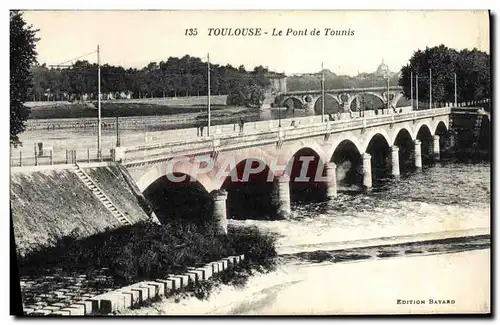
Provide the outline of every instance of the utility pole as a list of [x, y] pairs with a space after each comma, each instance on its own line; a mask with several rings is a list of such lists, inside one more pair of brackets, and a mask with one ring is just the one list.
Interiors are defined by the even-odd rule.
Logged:
[[419, 108], [418, 95], [418, 74], [416, 74], [416, 110], [420, 109]]
[[457, 84], [456, 73], [454, 73], [454, 106], [457, 107]]
[[325, 104], [325, 78], [324, 73], [323, 62], [321, 63], [322, 75], [322, 123], [324, 123]]
[[207, 135], [210, 136], [211, 115], [211, 111], [210, 113], [211, 108], [210, 105], [211, 107], [210, 99], [211, 101], [210, 86], [210, 65], [209, 52], [207, 55], [207, 64], [208, 82], [208, 126]]
[[97, 54], [98, 74], [98, 144], [97, 142], [98, 150], [97, 154], [98, 156], [98, 160], [101, 161], [101, 109], [101, 83], [100, 62], [100, 49], [98, 44], [97, 49]]
[[432, 69], [429, 69], [429, 109], [432, 109]]
[[409, 72], [411, 73], [410, 78], [410, 87], [411, 89], [410, 94], [411, 106], [413, 111], [414, 104], [413, 99], [413, 71]]
[[390, 106], [390, 95], [389, 91], [390, 85], [389, 74], [389, 70], [387, 73], [387, 114], [389, 114]]
[[116, 116], [116, 147], [119, 147], [120, 145], [119, 128], [119, 118], [120, 117]]

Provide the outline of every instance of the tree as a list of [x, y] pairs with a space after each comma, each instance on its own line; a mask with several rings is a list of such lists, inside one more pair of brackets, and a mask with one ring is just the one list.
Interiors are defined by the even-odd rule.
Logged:
[[415, 91], [416, 77], [418, 73], [418, 94], [419, 100], [428, 101], [430, 85], [429, 80], [429, 69], [431, 69], [432, 75], [432, 102], [454, 102], [454, 73], [456, 73], [457, 83], [457, 101], [468, 101], [488, 98], [490, 94], [490, 55], [475, 49], [471, 51], [467, 50], [462, 50], [460, 52], [442, 45], [431, 48], [427, 47], [424, 51], [419, 50], [414, 53], [407, 65], [402, 68], [399, 81], [399, 85], [403, 87], [403, 94], [408, 100], [411, 96], [411, 73], [413, 73], [414, 98], [416, 96]]
[[10, 14], [10, 143], [16, 147], [20, 144], [18, 134], [25, 130], [25, 123], [30, 113], [30, 109], [24, 105], [28, 98], [28, 92], [31, 86], [31, 78], [30, 69], [32, 65], [36, 63], [36, 43], [39, 39], [35, 36], [38, 30], [34, 30], [32, 26], [27, 25], [19, 11], [11, 11]]

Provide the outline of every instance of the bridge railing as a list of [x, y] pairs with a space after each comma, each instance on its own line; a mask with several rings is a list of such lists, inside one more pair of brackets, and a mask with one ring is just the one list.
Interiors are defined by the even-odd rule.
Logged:
[[264, 122], [259, 122], [259, 127], [251, 128], [243, 133], [236, 135], [231, 135], [221, 134], [212, 138], [199, 139], [157, 144], [153, 144], [138, 146], [131, 148], [124, 148], [122, 161], [129, 162], [142, 158], [154, 159], [156, 157], [164, 157], [164, 158], [193, 153], [201, 154], [203, 152], [208, 153], [223, 148], [230, 151], [232, 147], [237, 148], [241, 148], [247, 146], [254, 146], [284, 139], [290, 139], [307, 137], [346, 130], [387, 124], [393, 122], [397, 122], [441, 115], [449, 114], [451, 108], [439, 108], [430, 110], [384, 115], [380, 115], [362, 118], [354, 118], [346, 120], [329, 121], [325, 123], [318, 122], [318, 117], [311, 118], [307, 117], [300, 119], [304, 124], [297, 123], [293, 126], [289, 125], [286, 127], [282, 120], [282, 127], [278, 128], [277, 120], [273, 121], [275, 127], [262, 129]]
[[109, 150], [101, 150], [100, 155], [96, 148], [86, 148], [84, 149], [78, 149], [56, 150], [48, 149], [41, 151], [35, 149], [30, 154], [26, 154], [21, 151], [14, 153], [11, 150], [10, 161], [10, 166], [14, 167], [31, 166], [53, 165], [66, 164], [98, 162], [113, 161], [113, 149]]

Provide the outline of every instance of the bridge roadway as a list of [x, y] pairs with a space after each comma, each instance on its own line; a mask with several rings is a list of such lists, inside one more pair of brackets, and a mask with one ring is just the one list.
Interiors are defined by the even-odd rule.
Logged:
[[[78, 128], [71, 130], [67, 129], [55, 130], [31, 130], [20, 134], [20, 139], [25, 146], [17, 148], [11, 148], [11, 166], [47, 165], [51, 164], [66, 164], [66, 150], [74, 150], [77, 162], [89, 162], [97, 161], [97, 131], [95, 127], [86, 129]], [[204, 137], [199, 136], [197, 128], [185, 128], [151, 132], [134, 129], [120, 128], [120, 146], [138, 146], [146, 144], [170, 142], [186, 139], [198, 139], [205, 138], [208, 128], [204, 127]], [[101, 140], [103, 160], [111, 160], [110, 150], [116, 146], [116, 130], [103, 128]], [[244, 133], [267, 130], [278, 126], [278, 121], [266, 121], [246, 122], [244, 128]], [[219, 134], [235, 136], [239, 135], [238, 124], [226, 124], [222, 125], [212, 126], [212, 134], [221, 135]], [[298, 125], [306, 125], [321, 122], [321, 116], [312, 116], [282, 119], [282, 126], [290, 126], [292, 119]], [[45, 149], [36, 160], [33, 144], [37, 142], [42, 142]], [[339, 119], [344, 120], [351, 119], [351, 113], [341, 113]], [[374, 111], [365, 111], [365, 116], [372, 116]], [[405, 107], [402, 111], [410, 111], [411, 107]], [[385, 110], [380, 110], [380, 114], [388, 112]], [[158, 120], [156, 125], [161, 125], [162, 121]], [[355, 116], [359, 117], [360, 112], [355, 112]], [[50, 148], [52, 152], [52, 159], [50, 155]]]
[[[218, 131], [211, 137], [193, 138], [180, 141], [161, 142], [136, 146], [118, 147], [113, 150], [113, 159], [120, 162], [125, 166], [141, 192], [145, 193], [152, 184], [168, 175], [183, 175], [192, 181], [196, 181], [208, 193], [212, 195], [214, 202], [213, 218], [220, 232], [226, 232], [227, 216], [226, 202], [229, 178], [233, 182], [241, 182], [239, 167], [253, 168], [252, 161], [263, 162], [269, 173], [267, 180], [274, 183], [273, 198], [279, 216], [285, 217], [290, 214], [290, 184], [298, 179], [288, 168], [297, 162], [296, 158], [302, 156], [310, 156], [310, 152], [314, 153], [314, 163], [317, 167], [316, 174], [322, 168], [321, 174], [326, 176], [322, 180], [326, 185], [328, 198], [333, 198], [337, 195], [336, 163], [339, 148], [346, 148], [346, 144], [359, 156], [363, 173], [363, 186], [369, 190], [372, 186], [372, 161], [380, 163], [379, 155], [385, 150], [390, 158], [392, 175], [398, 178], [400, 174], [400, 146], [405, 146], [404, 151], [410, 149], [413, 153], [414, 167], [418, 169], [422, 167], [422, 143], [428, 151], [424, 153], [439, 159], [440, 153], [440, 135], [445, 135], [449, 127], [450, 106], [434, 109], [382, 115], [352, 118], [343, 120], [321, 122], [321, 117], [313, 116], [305, 119], [298, 126], [290, 126], [290, 121], [284, 120], [280, 129], [277, 125], [277, 121], [266, 121], [267, 125], [262, 123], [254, 130], [248, 130], [240, 134], [228, 134]], [[237, 170], [237, 179], [233, 180], [232, 172]], [[373, 143], [385, 144], [380, 146]]]

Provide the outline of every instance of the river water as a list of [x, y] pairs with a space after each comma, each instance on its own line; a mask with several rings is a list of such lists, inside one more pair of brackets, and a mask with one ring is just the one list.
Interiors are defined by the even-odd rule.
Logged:
[[365, 193], [355, 187], [338, 188], [339, 195], [335, 200], [320, 203], [296, 204], [292, 206], [293, 214], [290, 219], [275, 221], [248, 220], [230, 220], [230, 224], [249, 226], [253, 225], [278, 235], [278, 252], [288, 252], [296, 246], [312, 244], [336, 242], [391, 236], [401, 236], [421, 233], [438, 232], [490, 227], [490, 163], [473, 164], [453, 163], [443, 163], [424, 169], [420, 172], [409, 173], [398, 180], [389, 179], [378, 184], [371, 193]]
[[[419, 312], [414, 310], [398, 308], [395, 304], [396, 299], [427, 299], [439, 296], [433, 299], [458, 299], [454, 306], [443, 306], [429, 310], [448, 311], [465, 310], [469, 312], [488, 309], [489, 265], [489, 243], [473, 247], [471, 252], [452, 253], [442, 249], [437, 255], [410, 257], [403, 254], [384, 260], [375, 260], [337, 264], [328, 259], [321, 262], [299, 258], [300, 252], [330, 249], [348, 241], [354, 244], [383, 237], [414, 236], [410, 241], [418, 241], [427, 238], [422, 234], [475, 230], [482, 234], [489, 234], [490, 220], [490, 163], [469, 164], [448, 162], [435, 165], [422, 170], [404, 175], [398, 180], [386, 180], [378, 183], [371, 193], [366, 193], [354, 187], [344, 188], [340, 187], [338, 197], [329, 202], [292, 205], [293, 214], [290, 219], [273, 221], [253, 220], [229, 220], [230, 224], [241, 226], [254, 226], [278, 235], [277, 250], [282, 255], [277, 271], [251, 278], [245, 288], [222, 288], [207, 301], [200, 301], [195, 298], [189, 298], [177, 303], [169, 300], [156, 303], [152, 306], [127, 313], [138, 314], [323, 314], [365, 312]], [[476, 271], [471, 270], [470, 265], [475, 265]], [[380, 307], [374, 303], [385, 302]]]

